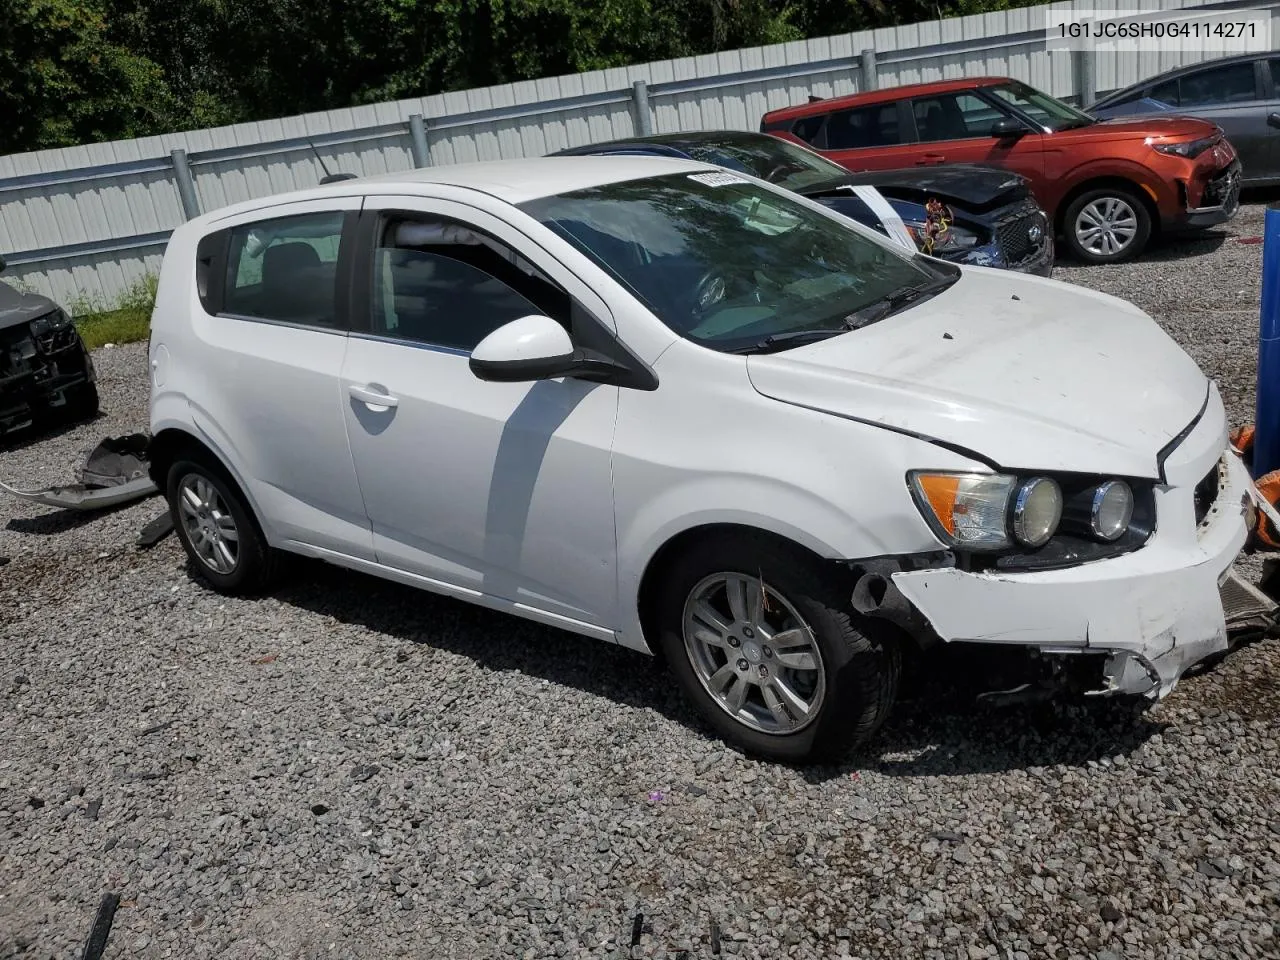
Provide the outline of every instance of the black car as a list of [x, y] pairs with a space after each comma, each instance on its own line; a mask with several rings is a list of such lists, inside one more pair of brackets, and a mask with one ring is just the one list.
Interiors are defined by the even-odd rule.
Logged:
[[1153, 113], [1196, 117], [1218, 124], [1238, 153], [1242, 168], [1242, 184], [1247, 188], [1280, 185], [1280, 51], [1225, 57], [1171, 70], [1105, 96], [1085, 109], [1091, 114], [1103, 119]]
[[1001, 268], [1047, 276], [1053, 267], [1054, 243], [1047, 219], [1033, 198], [1025, 178], [1006, 171], [968, 164], [854, 173], [797, 144], [755, 132], [717, 131], [657, 135], [560, 150], [552, 156], [611, 154], [663, 155], [710, 163], [754, 176], [815, 200], [890, 237], [901, 237], [904, 231], [921, 251], [952, 262]]
[[[51, 300], [40, 295], [25, 293], [0, 281], [0, 436], [46, 418], [61, 415], [74, 419], [87, 419], [97, 414], [99, 406], [94, 363], [79, 333], [67, 313]], [[0, 257], [0, 273], [5, 269], [4, 259]]]

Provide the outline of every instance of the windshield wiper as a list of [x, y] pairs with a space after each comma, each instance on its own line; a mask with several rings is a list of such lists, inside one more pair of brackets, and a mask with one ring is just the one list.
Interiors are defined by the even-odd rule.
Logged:
[[951, 285], [956, 277], [943, 277], [920, 285], [904, 287], [845, 316], [838, 328], [821, 328], [791, 331], [770, 335], [753, 344], [727, 351], [736, 354], [768, 353], [822, 340], [870, 325], [909, 305], [930, 297]]
[[801, 330], [772, 334], [754, 343], [727, 351], [734, 354], [745, 354], [768, 353], [807, 343], [816, 342], [847, 331], [846, 327]]
[[843, 318], [843, 326], [845, 330], [856, 330], [874, 323], [907, 306], [932, 296], [951, 285], [953, 278], [946, 277], [922, 284], [903, 288], [859, 309]]

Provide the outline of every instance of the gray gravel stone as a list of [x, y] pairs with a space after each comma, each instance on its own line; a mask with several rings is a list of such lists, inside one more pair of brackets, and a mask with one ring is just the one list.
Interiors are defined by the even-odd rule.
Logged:
[[[844, 766], [797, 771], [748, 761], [711, 739], [663, 674], [638, 655], [385, 583], [304, 563], [274, 595], [254, 602], [220, 598], [192, 581], [173, 537], [144, 552], [133, 546], [139, 529], [163, 509], [158, 500], [81, 518], [4, 498], [0, 507], [0, 711], [0, 956], [77, 956], [104, 891], [122, 895], [108, 952], [137, 958], [388, 958], [712, 956], [712, 921], [721, 925], [724, 954], [740, 957], [1156, 958], [1280, 956], [1280, 640], [1247, 645], [1143, 713], [1113, 702], [983, 710], [970, 703], [962, 673], [928, 673], [895, 710], [873, 750]], [[1140, 262], [1113, 268], [1059, 267], [1058, 278], [1115, 293], [1143, 305], [1218, 380], [1234, 423], [1252, 418], [1260, 248], [1236, 240], [1262, 232], [1256, 203], [1209, 237], [1158, 246]], [[145, 345], [99, 351], [105, 414], [100, 421], [0, 451], [0, 478], [31, 486], [67, 480], [99, 438], [145, 427]], [[631, 924], [639, 912], [650, 927], [632, 953]]]

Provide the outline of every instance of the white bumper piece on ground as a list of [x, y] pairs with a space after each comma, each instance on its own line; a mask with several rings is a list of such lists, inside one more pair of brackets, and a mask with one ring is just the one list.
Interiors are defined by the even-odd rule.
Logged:
[[[1048, 653], [1108, 653], [1102, 692], [1166, 696], [1190, 665], [1228, 648], [1222, 589], [1232, 575], [1232, 564], [1248, 538], [1246, 516], [1254, 495], [1252, 478], [1227, 443], [1225, 415], [1215, 389], [1201, 422], [1165, 462], [1166, 483], [1156, 487], [1156, 530], [1144, 546], [1128, 555], [1058, 570], [1022, 573], [980, 572], [938, 569], [893, 574], [894, 583], [929, 621], [942, 640], [1022, 645]], [[1212, 469], [1218, 472], [1218, 493], [1208, 512], [1197, 525], [1193, 489]]]

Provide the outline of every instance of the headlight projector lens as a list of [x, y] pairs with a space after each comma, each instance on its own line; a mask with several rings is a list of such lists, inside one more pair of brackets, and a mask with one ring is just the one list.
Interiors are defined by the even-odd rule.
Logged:
[[1115, 480], [1102, 483], [1094, 493], [1091, 507], [1090, 526], [1095, 536], [1102, 540], [1109, 542], [1116, 540], [1126, 532], [1132, 519], [1134, 507], [1134, 496], [1129, 486], [1122, 481]]
[[1034, 478], [1023, 483], [1016, 491], [1013, 502], [1012, 523], [1014, 535], [1019, 542], [1029, 547], [1039, 547], [1047, 543], [1056, 531], [1062, 515], [1063, 500], [1059, 485], [1049, 478]]

